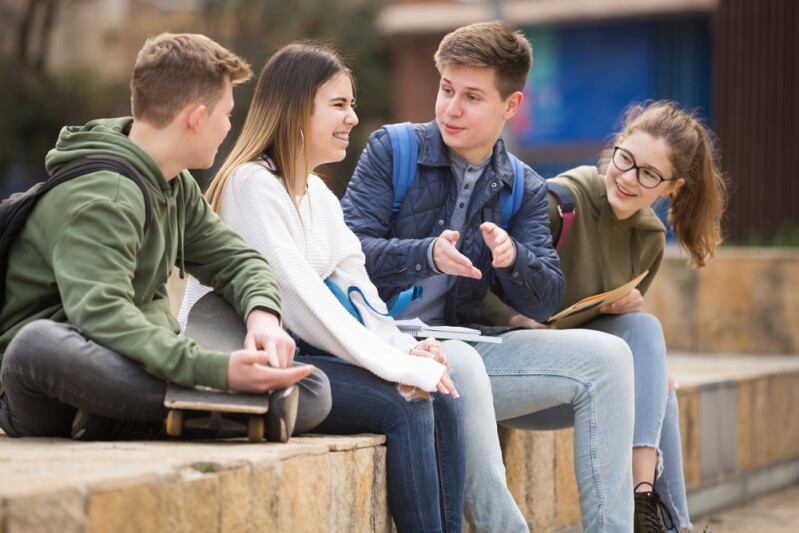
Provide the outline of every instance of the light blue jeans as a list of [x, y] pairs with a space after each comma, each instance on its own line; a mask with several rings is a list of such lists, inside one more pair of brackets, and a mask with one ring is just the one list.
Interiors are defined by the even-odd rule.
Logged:
[[657, 449], [659, 458], [657, 472], [656, 488], [680, 529], [693, 529], [688, 514], [683, 471], [678, 408], [675, 394], [668, 391], [668, 374], [666, 358], [666, 346], [661, 324], [655, 316], [645, 313], [628, 313], [619, 315], [608, 315], [594, 320], [583, 327], [612, 334], [625, 340], [633, 354], [635, 389], [635, 421], [633, 447], [643, 446]]
[[[517, 330], [502, 334], [503, 344], [476, 343], [474, 347], [482, 357], [489, 379], [461, 372], [459, 352], [448, 353], [452, 376], [463, 392], [467, 459], [466, 492], [464, 513], [472, 531], [528, 531], [527, 526], [507, 489], [497, 433], [491, 430], [495, 422], [518, 429], [556, 429], [574, 425], [574, 457], [584, 532], [610, 532], [633, 531], [633, 496], [631, 460], [634, 418], [634, 394], [632, 358], [629, 347], [620, 338], [595, 331], [576, 329], [564, 331], [542, 330]], [[494, 412], [490, 408], [492, 395]]]

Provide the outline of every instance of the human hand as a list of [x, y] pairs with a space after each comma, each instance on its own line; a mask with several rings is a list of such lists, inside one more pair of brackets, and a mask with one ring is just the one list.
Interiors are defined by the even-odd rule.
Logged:
[[520, 314], [516, 314], [509, 319], [506, 325], [513, 327], [524, 327], [530, 329], [556, 329], [555, 324], [547, 324], [539, 322]]
[[[399, 385], [399, 392], [408, 400], [421, 398], [430, 399], [430, 393], [412, 385], [401, 384], [403, 385]], [[459, 395], [451, 379], [445, 370], [435, 388], [442, 394], [448, 394], [455, 398], [459, 398]]]
[[244, 348], [248, 350], [262, 350], [268, 357], [267, 361], [273, 368], [285, 368], [293, 362], [295, 351], [295, 342], [281, 327], [277, 316], [261, 309], [254, 309], [247, 318], [247, 333], [244, 343]]
[[436, 339], [432, 337], [428, 337], [418, 344], [409, 352], [411, 355], [432, 358], [437, 362], [445, 366], [448, 372], [451, 369], [445, 352], [441, 343]]
[[621, 314], [633, 312], [638, 312], [642, 309], [643, 301], [643, 297], [638, 289], [633, 289], [629, 294], [607, 306], [600, 308], [600, 312], [610, 314]]
[[502, 228], [491, 222], [485, 222], [480, 225], [484, 241], [491, 251], [493, 259], [492, 266], [495, 268], [505, 268], [513, 264], [515, 257], [515, 247], [507, 232]]
[[285, 388], [297, 382], [311, 374], [316, 368], [311, 365], [301, 365], [288, 368], [274, 368], [266, 365], [269, 359], [266, 352], [259, 350], [243, 349], [231, 353], [228, 364], [226, 382], [228, 390], [238, 392], [264, 393], [271, 390]]
[[668, 388], [669, 392], [673, 391], [680, 388], [680, 384], [676, 382], [670, 372], [668, 374]]
[[433, 261], [436, 268], [442, 273], [478, 279], [482, 277], [481, 271], [473, 266], [472, 262], [465, 256], [458, 251], [455, 244], [460, 237], [459, 232], [450, 230], [445, 230], [436, 240], [433, 246]]

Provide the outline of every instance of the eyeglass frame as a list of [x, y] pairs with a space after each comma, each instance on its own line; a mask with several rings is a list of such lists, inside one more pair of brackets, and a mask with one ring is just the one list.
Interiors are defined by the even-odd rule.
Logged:
[[[634, 155], [628, 150], [620, 146], [614, 146], [614, 151], [611, 158], [611, 162], [619, 171], [624, 172], [635, 169], [637, 182], [643, 187], [647, 189], [655, 189], [664, 182], [672, 181], [676, 178], [665, 179], [658, 170], [648, 166], [641, 166], [637, 165]], [[653, 173], [659, 180], [657, 184], [651, 187], [642, 183], [640, 177], [640, 172], [641, 168], [647, 170]], [[623, 169], [618, 166], [615, 161], [615, 156], [618, 151], [622, 151], [629, 157], [633, 164], [629, 168]]]

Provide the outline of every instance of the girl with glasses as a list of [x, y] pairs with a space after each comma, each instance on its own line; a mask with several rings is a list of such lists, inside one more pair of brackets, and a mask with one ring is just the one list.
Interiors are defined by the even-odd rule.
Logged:
[[[722, 240], [720, 224], [727, 197], [725, 181], [719, 169], [712, 133], [699, 119], [666, 100], [631, 106], [624, 115], [623, 127], [600, 156], [600, 169], [586, 165], [567, 171], [551, 180], [567, 189], [575, 201], [575, 219], [558, 251], [567, 286], [562, 309], [584, 298], [614, 289], [649, 270], [639, 286], [623, 298], [599, 310], [602, 314], [579, 326], [623, 337], [634, 355], [635, 397], [635, 420], [633, 448], [633, 478], [635, 490], [635, 533], [666, 531], [666, 522], [683, 531], [693, 530], [687, 512], [676, 396], [666, 365], [666, 347], [661, 325], [656, 317], [642, 312], [643, 297], [657, 272], [663, 257], [666, 230], [651, 206], [659, 200], [668, 199], [671, 203], [668, 218], [678, 244], [690, 254], [690, 263], [695, 269], [709, 263]], [[514, 312], [491, 292], [480, 308], [491, 323], [534, 328], [549, 327]], [[555, 198], [550, 194], [550, 222], [554, 242], [558, 242], [563, 222]]]

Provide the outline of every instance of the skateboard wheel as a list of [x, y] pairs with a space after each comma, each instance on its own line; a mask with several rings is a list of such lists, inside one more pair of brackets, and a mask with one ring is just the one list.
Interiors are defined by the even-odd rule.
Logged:
[[252, 416], [249, 418], [247, 431], [249, 442], [259, 442], [263, 441], [264, 437], [265, 429], [265, 419], [261, 416]]
[[166, 434], [172, 437], [180, 437], [183, 430], [184, 413], [180, 410], [169, 410], [166, 421]]

